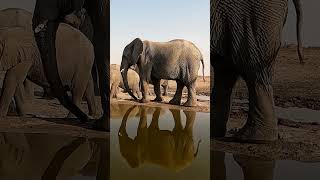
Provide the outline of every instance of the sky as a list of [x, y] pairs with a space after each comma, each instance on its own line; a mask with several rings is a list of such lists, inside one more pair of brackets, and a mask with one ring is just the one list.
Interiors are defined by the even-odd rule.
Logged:
[[[209, 0], [111, 0], [111, 50], [111, 63], [115, 63], [120, 64], [123, 50], [126, 44], [130, 43], [135, 37], [139, 37], [144, 40], [159, 41], [166, 41], [178, 38], [189, 40], [195, 43], [203, 54], [206, 66], [205, 70], [207, 75], [209, 74], [209, 59], [210, 55], [209, 50], [210, 25], [209, 14]], [[320, 46], [320, 22], [314, 20], [320, 17], [320, 12], [318, 9], [320, 6], [320, 0], [310, 0], [306, 1], [302, 1], [304, 14], [303, 35], [303, 42], [304, 46]], [[283, 33], [283, 41], [290, 43], [296, 43], [295, 30], [295, 12], [291, 0], [289, 0], [289, 11], [287, 21]], [[33, 11], [36, 0], [0, 0], [0, 9], [15, 7], [22, 8], [31, 11]]]

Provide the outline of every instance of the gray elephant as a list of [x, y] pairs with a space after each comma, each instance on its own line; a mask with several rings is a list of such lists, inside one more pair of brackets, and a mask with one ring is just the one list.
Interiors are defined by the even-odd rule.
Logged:
[[[121, 71], [125, 86], [131, 96], [135, 99], [137, 99], [129, 89], [127, 77], [128, 70], [132, 65], [137, 65], [139, 69], [140, 82], [142, 87], [142, 96], [141, 102], [148, 102], [148, 82], [152, 81], [154, 85], [154, 91], [156, 95], [155, 101], [161, 102], [162, 100], [160, 88], [160, 79], [176, 80], [177, 84], [177, 89], [173, 99], [170, 100], [170, 104], [180, 105], [181, 101], [182, 91], [185, 85], [188, 89], [188, 98], [184, 105], [185, 106], [194, 106], [197, 104], [196, 95], [196, 82], [201, 62], [204, 69], [203, 58], [201, 53], [197, 47], [192, 43], [188, 41], [178, 39], [167, 42], [159, 42], [143, 41], [137, 37], [129, 44], [124, 48], [121, 66]], [[204, 70], [202, 75], [204, 76]]]
[[[25, 114], [22, 109], [24, 109], [23, 96], [19, 95], [21, 91], [21, 84], [28, 76], [28, 79], [42, 87], [46, 88], [50, 87], [45, 77], [38, 49], [32, 32], [23, 30], [23, 28], [17, 27], [15, 28], [6, 28], [0, 29], [0, 70], [7, 71], [3, 85], [3, 89], [0, 99], [0, 116], [2, 117], [7, 115], [9, 104], [14, 95], [16, 102], [21, 115]], [[92, 44], [81, 32], [67, 24], [62, 23], [59, 26], [57, 33], [57, 38], [56, 42], [59, 73], [63, 83], [71, 88], [73, 102], [79, 106], [84, 94], [88, 103], [89, 114], [95, 116], [97, 112], [94, 97], [93, 82], [91, 74], [91, 70], [94, 59], [94, 52]], [[72, 115], [69, 113], [68, 118]]]
[[[247, 122], [245, 125], [234, 137], [236, 141], [257, 142], [264, 142], [277, 140], [278, 136], [277, 120], [275, 115], [272, 84], [272, 73], [276, 58], [280, 47], [282, 30], [286, 20], [288, 8], [288, 0], [267, 0], [263, 1], [249, 0], [213, 0], [211, 4], [211, 64], [214, 69], [214, 86], [212, 90], [211, 109], [213, 113], [211, 122], [211, 137], [219, 138], [225, 136], [226, 132], [226, 124], [229, 116], [231, 105], [231, 98], [232, 90], [235, 84], [240, 77], [244, 79], [247, 85], [249, 93], [249, 112]], [[296, 8], [297, 16], [297, 22], [298, 50], [300, 62], [303, 63], [303, 58], [301, 38], [302, 12], [300, 0], [293, 0]]]
[[121, 154], [132, 168], [137, 168], [146, 163], [154, 164], [166, 168], [176, 171], [181, 170], [189, 166], [196, 157], [197, 156], [200, 143], [199, 141], [196, 148], [194, 147], [193, 134], [193, 128], [196, 112], [184, 111], [186, 118], [186, 124], [184, 128], [181, 122], [181, 117], [180, 110], [170, 110], [174, 118], [175, 125], [172, 131], [164, 130], [159, 130], [159, 119], [161, 108], [153, 108], [154, 110], [151, 123], [149, 127], [147, 125], [147, 112], [146, 107], [140, 106], [140, 119], [136, 137], [132, 139], [128, 135], [126, 129], [126, 124], [130, 114], [137, 106], [132, 106], [123, 117], [120, 128], [118, 133], [120, 150]]
[[[120, 72], [120, 65], [115, 64], [111, 64], [110, 67], [110, 98], [114, 98], [113, 97], [117, 98], [117, 95], [119, 91], [119, 87], [123, 89], [125, 89], [124, 82], [123, 84], [123, 79]], [[129, 88], [133, 93], [139, 97], [140, 97], [140, 80], [139, 76], [134, 70], [130, 69], [129, 68], [127, 76]]]
[[[168, 80], [162, 80], [161, 79], [160, 84], [163, 89], [163, 94], [161, 95], [166, 96], [168, 95], [168, 93], [169, 85]], [[131, 66], [131, 69], [135, 70], [139, 75], [139, 69], [137, 65], [133, 66]], [[151, 94], [150, 90], [149, 92], [147, 92], [148, 95], [152, 95]], [[150, 81], [147, 83], [151, 84], [154, 82]], [[142, 89], [142, 87], [139, 88]]]

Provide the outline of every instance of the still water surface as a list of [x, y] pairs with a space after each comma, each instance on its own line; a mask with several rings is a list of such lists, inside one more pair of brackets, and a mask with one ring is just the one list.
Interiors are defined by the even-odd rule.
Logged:
[[111, 165], [111, 180], [133, 180], [137, 179], [142, 180], [164, 180], [162, 179], [170, 180], [175, 179], [192, 180], [197, 179], [206, 180], [210, 180], [210, 168], [209, 113], [200, 113], [192, 111], [185, 111], [159, 108], [142, 106], [130, 106], [122, 104], [113, 104], [111, 107], [111, 141], [110, 148]]

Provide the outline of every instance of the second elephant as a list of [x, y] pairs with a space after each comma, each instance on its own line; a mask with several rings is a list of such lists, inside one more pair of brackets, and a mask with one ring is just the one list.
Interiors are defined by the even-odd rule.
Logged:
[[[19, 95], [20, 86], [27, 76], [33, 82], [44, 88], [48, 88], [49, 85], [45, 77], [38, 49], [32, 32], [27, 31], [22, 28], [19, 27], [15, 28], [6, 28], [0, 29], [0, 69], [6, 71], [7, 71], [4, 82], [2, 94], [0, 100], [0, 116], [6, 116], [11, 99], [14, 95], [19, 111], [24, 113], [24, 104]], [[89, 114], [95, 116], [97, 112], [94, 97], [93, 82], [91, 74], [91, 70], [94, 59], [94, 51], [91, 42], [78, 30], [66, 24], [61, 24], [59, 25], [56, 42], [59, 73], [63, 83], [71, 88], [73, 102], [79, 106], [83, 96], [85, 95], [88, 103]]]

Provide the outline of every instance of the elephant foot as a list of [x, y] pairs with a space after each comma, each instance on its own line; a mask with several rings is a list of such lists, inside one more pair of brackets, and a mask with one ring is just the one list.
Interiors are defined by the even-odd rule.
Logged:
[[162, 102], [163, 100], [163, 98], [161, 97], [157, 97], [152, 101], [157, 102]]
[[259, 143], [257, 144], [264, 143], [270, 143], [276, 141], [278, 138], [278, 130], [277, 126], [273, 127], [260, 126], [248, 125], [252, 123], [246, 123], [244, 127], [242, 128], [237, 132], [235, 134], [233, 138], [235, 141], [247, 143]]
[[192, 107], [197, 106], [197, 105], [196, 101], [192, 100], [188, 100], [182, 105], [188, 107]]
[[174, 98], [170, 100], [169, 103], [169, 104], [176, 105], [180, 105], [180, 100]]
[[150, 102], [150, 101], [144, 98], [138, 101], [141, 103], [146, 103]]

